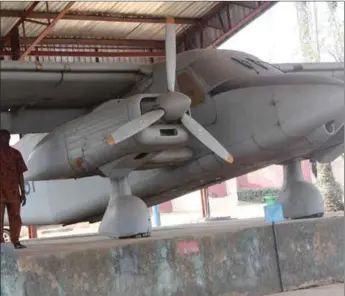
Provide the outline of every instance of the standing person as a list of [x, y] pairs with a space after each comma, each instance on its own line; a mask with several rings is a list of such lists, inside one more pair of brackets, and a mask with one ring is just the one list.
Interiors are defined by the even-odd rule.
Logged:
[[21, 206], [25, 206], [26, 202], [26, 198], [24, 188], [24, 180], [23, 173], [28, 170], [20, 152], [10, 146], [10, 132], [4, 129], [0, 129], [0, 236], [0, 242], [4, 244], [3, 231], [5, 208], [7, 210], [9, 221], [11, 242], [16, 249], [26, 248], [26, 246], [22, 245], [19, 240], [22, 224], [20, 213]]

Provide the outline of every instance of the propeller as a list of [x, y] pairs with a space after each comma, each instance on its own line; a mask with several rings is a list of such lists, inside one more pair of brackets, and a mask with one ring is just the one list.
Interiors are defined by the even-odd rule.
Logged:
[[168, 91], [170, 92], [174, 92], [175, 88], [176, 66], [176, 44], [175, 21], [173, 17], [168, 17], [166, 21], [166, 28], [165, 32], [166, 34], [165, 43], [166, 61], [167, 81]]
[[179, 119], [186, 129], [196, 138], [217, 155], [225, 161], [229, 163], [233, 163], [233, 158], [229, 152], [204, 128], [199, 123], [186, 113], [191, 104], [190, 99], [182, 94], [175, 92], [176, 64], [176, 43], [175, 22], [173, 17], [168, 17], [166, 21], [166, 37], [165, 41], [166, 61], [167, 83], [168, 94], [164, 94], [158, 98], [158, 101], [160, 108], [146, 113], [126, 123], [105, 139], [109, 145], [118, 143], [142, 131], [162, 118], [167, 121], [175, 119]]
[[[205, 129], [196, 121], [190, 116], [185, 112], [181, 119], [181, 122], [187, 130], [197, 138], [201, 142], [216, 154], [227, 162], [231, 163], [233, 162], [233, 158], [229, 152]], [[175, 92], [176, 62], [176, 43], [175, 22], [173, 17], [168, 17], [166, 21], [166, 37], [165, 41], [166, 61], [167, 80], [168, 92]]]
[[185, 113], [182, 117], [181, 120], [182, 123], [187, 130], [194, 135], [195, 139], [196, 138], [217, 155], [224, 160], [229, 163], [233, 163], [233, 158], [232, 156], [218, 141], [207, 131], [195, 120], [192, 117]]
[[120, 127], [113, 133], [106, 138], [106, 142], [111, 145], [116, 144], [129, 138], [142, 131], [159, 120], [159, 119], [163, 117], [165, 113], [163, 109], [158, 109], [146, 113], [126, 123]]

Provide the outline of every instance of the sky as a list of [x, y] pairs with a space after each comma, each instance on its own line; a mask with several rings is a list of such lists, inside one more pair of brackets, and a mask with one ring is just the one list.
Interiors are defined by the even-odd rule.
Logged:
[[[279, 2], [250, 24], [219, 47], [221, 49], [229, 49], [243, 51], [258, 57], [259, 58], [270, 63], [286, 63], [305, 62], [302, 55], [299, 39], [299, 32], [296, 6], [296, 2]], [[330, 39], [329, 28], [327, 2], [314, 2], [309, 4], [313, 10], [316, 6], [319, 37], [323, 45], [321, 62], [334, 62], [334, 58], [329, 54], [327, 49], [333, 40]], [[337, 16], [339, 20], [344, 21], [344, 2], [338, 2]], [[312, 20], [315, 21], [314, 13]]]
[[[269, 63], [285, 63], [306, 62], [303, 58], [300, 46], [296, 6], [296, 2], [279, 2], [270, 9], [247, 26], [242, 30], [219, 47], [221, 49], [229, 49], [243, 51], [253, 55]], [[330, 39], [327, 6], [327, 2], [314, 2], [312, 7], [317, 9], [317, 22], [319, 30], [319, 39], [323, 45], [321, 51], [322, 62], [334, 62], [334, 58], [328, 53], [328, 49], [333, 41]], [[338, 19], [344, 22], [344, 2], [338, 2]], [[15, 144], [19, 139], [18, 135], [11, 136], [11, 145]]]

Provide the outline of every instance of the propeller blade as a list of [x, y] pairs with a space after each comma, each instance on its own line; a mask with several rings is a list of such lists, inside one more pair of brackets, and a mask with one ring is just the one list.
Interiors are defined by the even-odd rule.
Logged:
[[120, 127], [113, 133], [106, 138], [106, 142], [110, 145], [118, 144], [118, 143], [123, 141], [129, 138], [142, 131], [163, 117], [165, 113], [164, 110], [158, 109], [159, 110], [154, 110], [146, 113], [126, 123]]
[[226, 162], [231, 163], [233, 162], [233, 158], [229, 152], [206, 130], [200, 124], [187, 114], [184, 114], [181, 120], [182, 123], [185, 127], [188, 130], [201, 142], [212, 151], [221, 158], [225, 160]]
[[169, 92], [173, 92], [175, 88], [176, 66], [176, 40], [175, 25], [175, 21], [173, 17], [168, 17], [166, 20], [166, 31], [165, 29], [166, 35], [165, 44], [166, 60], [167, 82], [168, 90]]

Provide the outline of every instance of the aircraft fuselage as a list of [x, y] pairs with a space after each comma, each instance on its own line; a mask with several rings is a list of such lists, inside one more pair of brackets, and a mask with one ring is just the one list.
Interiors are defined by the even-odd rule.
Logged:
[[[129, 174], [129, 181], [132, 193], [143, 199], [149, 206], [169, 200], [201, 188], [254, 171], [272, 164], [278, 164], [293, 160], [313, 157], [316, 152], [325, 151], [343, 144], [343, 138], [332, 141], [343, 128], [342, 112], [344, 103], [343, 82], [325, 77], [284, 74], [266, 64], [259, 66], [254, 63], [245, 66], [235, 60], [227, 65], [224, 61], [231, 60], [231, 52], [205, 56], [188, 63], [185, 55], [177, 72], [177, 80], [179, 91], [183, 92], [183, 82], [191, 77], [196, 85], [192, 99], [191, 116], [208, 130], [234, 156], [234, 164], [224, 162], [190, 135], [186, 141], [176, 144], [177, 148], [187, 148], [194, 152], [189, 159], [179, 163], [168, 163], [163, 167], [150, 168], [134, 171]], [[65, 224], [88, 220], [94, 217], [101, 217], [105, 210], [109, 201], [110, 187], [108, 178], [98, 177], [64, 180], [34, 181], [35, 190], [30, 192], [27, 205], [22, 209], [23, 223], [40, 225], [49, 224]], [[158, 65], [153, 77], [154, 81], [148, 93], [162, 92], [164, 88], [164, 68]], [[235, 58], [240, 60], [247, 59], [246, 54], [234, 52]], [[198, 100], [198, 90], [204, 93], [203, 99]], [[54, 174], [54, 161], [50, 170]], [[131, 152], [136, 149], [133, 143]], [[40, 152], [38, 159], [43, 156]], [[190, 76], [184, 78], [185, 73]], [[33, 178], [27, 180], [38, 180]]]

